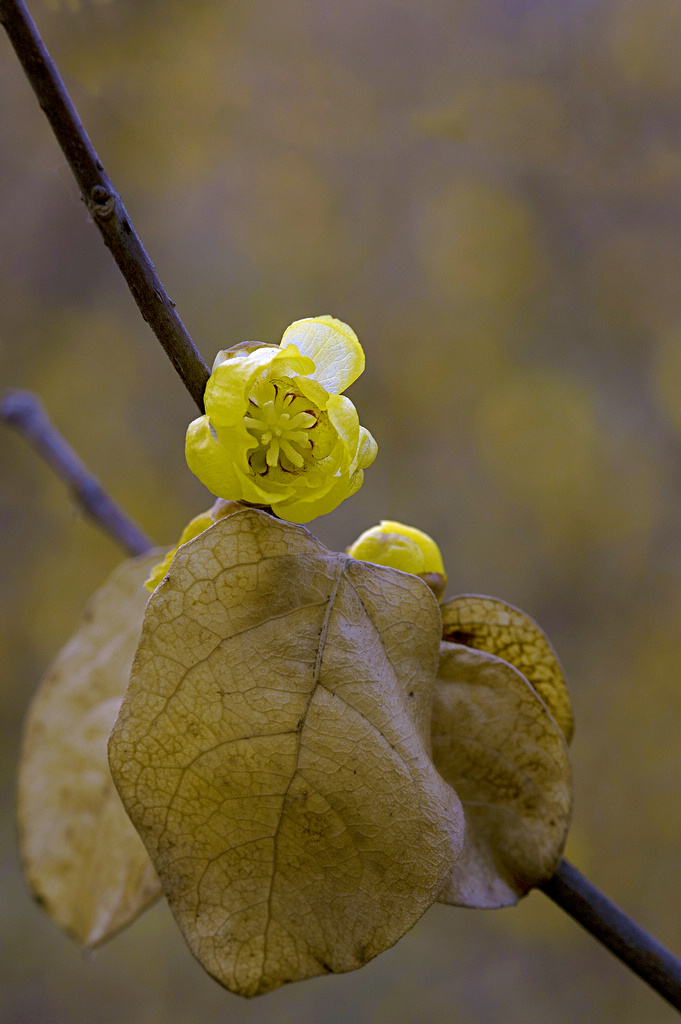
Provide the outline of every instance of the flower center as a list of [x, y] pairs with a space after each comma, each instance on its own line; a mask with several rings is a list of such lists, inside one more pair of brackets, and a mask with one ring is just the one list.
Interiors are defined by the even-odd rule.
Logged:
[[302, 469], [305, 461], [305, 454], [311, 453], [314, 444], [308, 433], [317, 426], [318, 418], [315, 412], [309, 408], [309, 401], [281, 382], [277, 383], [268, 381], [259, 385], [249, 400], [249, 410], [244, 419], [247, 431], [259, 444], [251, 453], [248, 459], [252, 468], [256, 473], [263, 475], [280, 465], [283, 470], [290, 472]]

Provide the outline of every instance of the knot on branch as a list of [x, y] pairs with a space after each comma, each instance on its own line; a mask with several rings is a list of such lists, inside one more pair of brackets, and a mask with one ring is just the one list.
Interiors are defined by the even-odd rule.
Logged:
[[109, 220], [112, 217], [115, 210], [116, 196], [115, 192], [109, 190], [100, 184], [92, 188], [87, 204], [92, 216], [98, 220], [103, 221]]

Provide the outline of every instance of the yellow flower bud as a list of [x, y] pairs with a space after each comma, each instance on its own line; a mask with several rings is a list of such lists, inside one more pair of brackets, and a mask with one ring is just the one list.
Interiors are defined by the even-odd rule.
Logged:
[[360, 425], [355, 407], [342, 393], [364, 370], [364, 352], [352, 329], [329, 315], [297, 321], [286, 330], [279, 347], [248, 342], [218, 353], [205, 393], [206, 414], [189, 424], [186, 441], [186, 458], [190, 469], [217, 496], [262, 507], [270, 506], [280, 518], [301, 524], [330, 511], [361, 487], [364, 469], [373, 462], [378, 447], [370, 433]]
[[378, 525], [362, 533], [347, 550], [347, 554], [357, 559], [387, 566], [422, 577], [439, 599], [443, 594], [447, 579], [440, 550], [431, 537], [422, 531], [398, 522], [384, 520]]

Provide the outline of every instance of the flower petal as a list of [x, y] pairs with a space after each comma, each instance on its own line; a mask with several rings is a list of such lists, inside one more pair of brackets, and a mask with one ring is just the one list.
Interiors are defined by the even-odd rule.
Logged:
[[360, 535], [347, 551], [351, 557], [364, 561], [387, 566], [414, 574], [418, 574], [424, 572], [424, 556], [420, 547], [412, 538], [396, 533], [390, 533], [378, 528], [373, 528]]
[[311, 377], [296, 376], [291, 379], [297, 390], [309, 400], [314, 405], [321, 410], [326, 410], [327, 404], [330, 396], [328, 392], [318, 381]]
[[328, 480], [325, 486], [319, 488], [305, 496], [298, 491], [295, 498], [286, 500], [277, 505], [275, 509], [276, 513], [279, 517], [295, 523], [305, 523], [316, 517], [329, 513], [345, 500], [355, 494], [362, 486], [364, 475], [362, 468], [349, 471], [340, 472]]
[[423, 554], [424, 564], [423, 572], [437, 573], [446, 577], [442, 556], [439, 548], [435, 541], [426, 533], [414, 527], [409, 526], [396, 521], [380, 520], [380, 530], [385, 533], [391, 534], [400, 534], [410, 539], [417, 544]]
[[360, 435], [356, 458], [356, 466], [362, 469], [366, 468], [372, 464], [376, 457], [378, 449], [377, 443], [370, 432], [365, 428], [360, 426]]
[[271, 472], [264, 475], [252, 475], [244, 473], [239, 467], [235, 467], [235, 473], [238, 479], [241, 499], [255, 505], [274, 506], [279, 502], [288, 498], [294, 494], [295, 490], [293, 485], [284, 485], [273, 480]]
[[301, 353], [294, 344], [290, 344], [285, 347], [281, 346], [271, 365], [270, 376], [292, 377], [296, 375], [314, 376], [315, 365], [313, 360], [306, 353]]
[[278, 348], [278, 346], [267, 345], [266, 343], [251, 341], [244, 341], [236, 344], [228, 349], [219, 351], [215, 358], [210, 372], [213, 373], [217, 367], [226, 361], [235, 358], [243, 358], [259, 348]]
[[276, 356], [276, 350], [272, 348], [260, 348], [246, 355], [233, 355], [218, 365], [210, 376], [204, 395], [205, 408], [214, 426], [233, 426], [242, 421], [247, 409], [248, 401], [248, 393], [253, 382], [270, 364]]
[[335, 478], [330, 489], [321, 495], [319, 491], [312, 492], [307, 499], [301, 500], [296, 499], [281, 503], [275, 510], [278, 516], [289, 521], [300, 524], [306, 523], [319, 516], [331, 512], [346, 498], [352, 495], [361, 485], [362, 480], [351, 478], [345, 473]]
[[[187, 430], [185, 445], [186, 460], [189, 468], [215, 496], [237, 500], [241, 497], [239, 483], [235, 473], [234, 452], [229, 453], [220, 442], [210, 425], [209, 417], [205, 415], [191, 422]], [[246, 449], [244, 448], [244, 458], [246, 458]]]
[[316, 370], [310, 375], [332, 394], [340, 394], [363, 372], [365, 365], [364, 352], [353, 330], [346, 323], [327, 315], [295, 321], [285, 332], [282, 338], [281, 345], [293, 343], [301, 354], [308, 356], [314, 361]]
[[209, 379], [204, 396], [206, 411], [215, 427], [243, 425], [243, 418], [247, 411], [249, 393], [258, 377], [266, 370], [269, 377], [275, 375], [310, 374], [314, 368], [313, 362], [305, 356], [301, 356], [294, 344], [284, 348], [262, 347], [244, 355], [234, 354], [218, 365]]
[[352, 402], [344, 396], [336, 394], [331, 394], [328, 401], [327, 408], [329, 418], [339, 437], [343, 441], [346, 451], [346, 457], [343, 461], [346, 470], [354, 460], [358, 449], [360, 437], [360, 429], [358, 415]]

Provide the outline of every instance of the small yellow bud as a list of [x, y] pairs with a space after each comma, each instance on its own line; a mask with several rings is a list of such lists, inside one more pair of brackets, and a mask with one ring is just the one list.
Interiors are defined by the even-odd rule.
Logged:
[[440, 551], [433, 539], [422, 531], [395, 521], [383, 520], [380, 524], [362, 533], [347, 550], [347, 554], [354, 558], [390, 567], [419, 576], [430, 586], [438, 599], [442, 596], [447, 579]]

